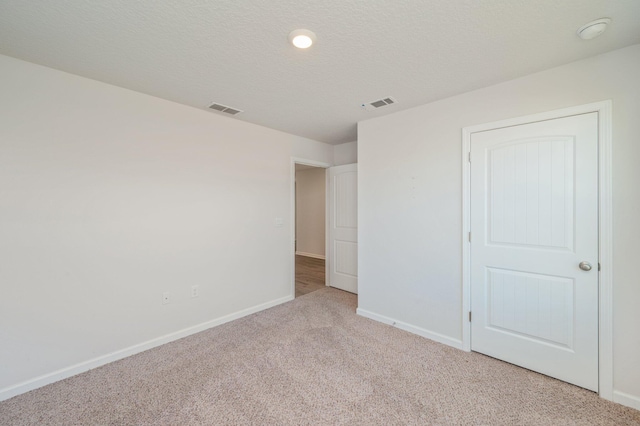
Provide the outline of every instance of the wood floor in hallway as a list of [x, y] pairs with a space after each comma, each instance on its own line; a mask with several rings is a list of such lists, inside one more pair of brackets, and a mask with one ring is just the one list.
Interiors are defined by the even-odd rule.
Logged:
[[295, 257], [295, 272], [296, 276], [295, 293], [295, 298], [323, 288], [325, 288], [325, 260], [297, 255]]

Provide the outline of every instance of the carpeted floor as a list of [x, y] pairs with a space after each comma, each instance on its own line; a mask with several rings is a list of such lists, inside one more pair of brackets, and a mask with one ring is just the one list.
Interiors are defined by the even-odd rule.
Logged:
[[355, 315], [356, 296], [327, 287], [290, 302], [47, 386], [0, 403], [0, 425], [208, 425], [244, 424], [259, 425], [546, 425], [640, 425], [640, 412], [600, 399], [595, 393], [474, 353], [466, 353]]

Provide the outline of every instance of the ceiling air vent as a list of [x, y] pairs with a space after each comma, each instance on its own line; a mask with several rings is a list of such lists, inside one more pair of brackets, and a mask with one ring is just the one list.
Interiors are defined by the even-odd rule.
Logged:
[[366, 103], [364, 103], [360, 106], [364, 109], [368, 111], [374, 110], [385, 106], [390, 105], [397, 103], [395, 99], [391, 97], [387, 97], [387, 98], [380, 99], [372, 102]]
[[212, 103], [208, 108], [221, 112], [226, 113], [231, 115], [235, 115], [244, 111], [217, 103]]

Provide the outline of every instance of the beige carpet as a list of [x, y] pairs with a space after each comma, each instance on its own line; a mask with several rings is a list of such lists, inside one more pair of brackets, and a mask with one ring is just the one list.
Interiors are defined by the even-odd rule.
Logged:
[[595, 393], [474, 353], [466, 353], [355, 315], [356, 297], [327, 287], [279, 306], [42, 388], [0, 403], [0, 423], [4, 425], [215, 425], [238, 424], [267, 425], [455, 425], [640, 425], [640, 412], [600, 399]]

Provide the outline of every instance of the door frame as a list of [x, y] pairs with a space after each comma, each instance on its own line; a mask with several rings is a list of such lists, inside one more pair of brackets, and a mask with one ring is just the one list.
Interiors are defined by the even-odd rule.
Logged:
[[471, 330], [469, 316], [471, 309], [470, 245], [469, 239], [471, 198], [470, 185], [470, 159], [471, 137], [473, 133], [555, 119], [594, 112], [598, 112], [598, 204], [599, 222], [598, 233], [599, 245], [598, 249], [599, 259], [599, 300], [598, 305], [599, 319], [598, 394], [604, 399], [613, 400], [613, 304], [612, 289], [613, 285], [612, 266], [613, 233], [612, 216], [612, 100], [607, 100], [588, 104], [466, 127], [462, 128], [462, 168], [463, 174], [462, 215], [463, 222], [461, 239], [462, 243], [462, 349], [471, 352]]
[[[291, 237], [290, 244], [290, 257], [291, 261], [290, 272], [290, 298], [295, 299], [295, 278], [296, 234], [296, 172], [295, 168], [296, 164], [311, 166], [325, 169], [326, 174], [325, 179], [325, 255], [327, 255], [329, 230], [328, 223], [328, 205], [329, 195], [328, 174], [326, 170], [332, 166], [328, 163], [295, 157], [291, 157], [290, 170], [290, 214], [291, 220], [290, 233]], [[328, 275], [329, 267], [329, 256], [325, 256], [325, 285], [329, 287], [329, 279]]]

